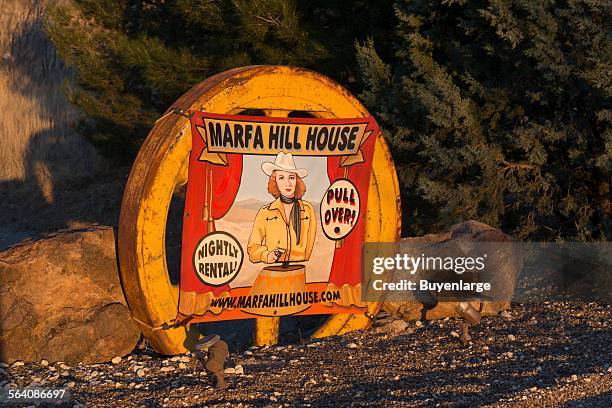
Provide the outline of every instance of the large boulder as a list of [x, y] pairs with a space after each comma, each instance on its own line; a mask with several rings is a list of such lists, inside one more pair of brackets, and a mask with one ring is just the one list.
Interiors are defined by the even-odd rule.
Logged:
[[92, 363], [108, 361], [118, 355], [125, 355], [132, 351], [140, 336], [140, 331], [132, 319], [122, 291], [117, 268], [114, 233], [112, 227], [91, 227], [83, 229], [65, 231], [34, 241], [28, 241], [0, 252], [0, 360], [11, 363], [16, 360], [31, 361], [41, 360]]
[[[512, 239], [500, 230], [478, 221], [470, 220], [453, 226], [446, 232], [435, 234], [430, 234], [420, 237], [402, 238], [401, 243], [416, 247], [424, 245], [434, 249], [437, 245], [441, 248], [447, 248], [451, 245], [458, 242], [489, 243], [497, 242], [510, 244]], [[516, 254], [505, 254], [488, 257], [486, 269], [483, 273], [487, 275], [486, 281], [491, 282], [493, 287], [502, 288], [508, 293], [497, 293], [505, 300], [491, 301], [483, 301], [482, 315], [493, 315], [510, 308], [510, 299], [519, 273], [522, 266], [521, 257]], [[457, 302], [438, 302], [433, 308], [415, 300], [408, 300], [403, 302], [385, 302], [382, 307], [387, 312], [407, 320], [432, 319], [438, 319], [446, 317], [458, 317], [459, 315], [456, 310]], [[506, 245], [506, 251], [511, 252], [515, 249], [512, 245]], [[480, 301], [471, 302], [476, 308], [480, 308]]]

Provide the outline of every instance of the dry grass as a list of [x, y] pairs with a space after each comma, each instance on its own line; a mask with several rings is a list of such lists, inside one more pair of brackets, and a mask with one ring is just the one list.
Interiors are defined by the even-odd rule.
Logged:
[[16, 187], [36, 187], [49, 203], [54, 201], [54, 189], [58, 183], [93, 174], [100, 161], [90, 144], [72, 130], [78, 115], [78, 111], [67, 102], [62, 90], [63, 82], [71, 76], [70, 72], [59, 60], [52, 45], [42, 30], [42, 18], [47, 0], [3, 0], [0, 15], [0, 184], [9, 182]]

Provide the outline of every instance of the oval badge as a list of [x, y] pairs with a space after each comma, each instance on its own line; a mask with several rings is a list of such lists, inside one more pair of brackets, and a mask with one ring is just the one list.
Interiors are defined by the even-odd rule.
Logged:
[[238, 241], [231, 235], [225, 232], [220, 231], [209, 234], [202, 238], [196, 247], [193, 256], [193, 260], [194, 268], [199, 279], [208, 286], [222, 286], [231, 282], [238, 274], [242, 265], [244, 254], [243, 249]]
[[346, 179], [338, 179], [328, 188], [321, 203], [320, 210], [321, 220], [324, 233], [329, 239], [338, 240], [345, 238], [353, 230], [357, 223], [360, 211], [360, 199], [358, 191], [354, 184], [350, 181]]

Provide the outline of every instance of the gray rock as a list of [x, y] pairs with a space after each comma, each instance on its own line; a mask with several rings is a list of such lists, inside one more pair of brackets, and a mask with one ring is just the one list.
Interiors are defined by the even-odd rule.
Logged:
[[396, 319], [390, 321], [383, 325], [379, 327], [375, 330], [376, 333], [391, 334], [396, 334], [401, 332], [405, 330], [408, 325], [406, 321], [401, 319]]
[[[474, 220], [470, 220], [452, 226], [449, 231], [437, 234], [430, 234], [419, 237], [402, 238], [401, 242], [416, 245], [426, 245], [432, 248], [436, 247], [447, 248], [452, 245], [462, 248], [463, 244], [494, 242], [507, 243], [512, 241], [511, 237], [507, 235], [500, 230], [483, 223]], [[522, 265], [522, 259], [511, 252], [513, 247], [509, 246], [506, 252], [500, 250], [499, 253], [488, 257], [485, 268], [481, 274], [480, 279], [485, 282], [490, 282], [492, 287], [497, 288], [496, 295], [498, 299], [510, 299], [514, 290], [517, 277]], [[382, 310], [406, 320], [417, 320], [422, 318], [423, 303], [408, 295], [406, 301], [398, 302], [385, 302]], [[448, 317], [459, 317], [456, 307], [457, 302], [444, 301], [438, 303], [432, 308], [426, 310], [426, 319], [438, 319]], [[510, 300], [483, 301], [484, 305], [482, 315], [496, 315], [502, 311], [510, 308]], [[440, 281], [447, 281], [447, 276], [441, 276], [434, 279]]]
[[90, 363], [110, 361], [114, 356], [127, 354], [134, 348], [141, 332], [131, 318], [121, 288], [117, 267], [114, 235], [111, 227], [91, 227], [82, 229], [65, 231], [34, 241], [28, 241], [0, 252], [0, 360], [11, 362], [18, 360], [33, 361], [41, 360]]

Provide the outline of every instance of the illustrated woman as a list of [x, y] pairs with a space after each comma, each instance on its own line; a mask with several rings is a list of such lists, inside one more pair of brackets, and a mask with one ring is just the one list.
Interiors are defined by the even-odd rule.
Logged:
[[311, 203], [301, 199], [306, 190], [306, 186], [302, 180], [309, 173], [305, 168], [297, 169], [291, 154], [280, 152], [273, 162], [263, 162], [262, 169], [269, 178], [267, 190], [276, 200], [258, 210], [248, 244], [247, 249], [251, 262], [256, 263], [261, 262], [269, 264], [281, 262], [285, 265], [289, 262], [305, 261], [309, 259], [314, 245], [316, 229], [316, 222], [314, 209]]

